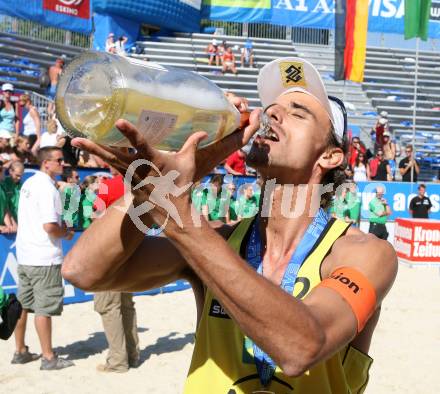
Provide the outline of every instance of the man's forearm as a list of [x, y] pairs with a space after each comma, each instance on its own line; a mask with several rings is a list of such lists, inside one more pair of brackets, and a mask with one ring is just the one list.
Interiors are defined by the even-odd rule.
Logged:
[[65, 259], [63, 267], [63, 276], [67, 279], [84, 288], [89, 288], [99, 282], [110, 278], [111, 274], [118, 270], [121, 266], [133, 253], [142, 241], [145, 235], [141, 231], [137, 229], [127, 212], [128, 208], [124, 203], [123, 197], [111, 206], [101, 218], [93, 221], [91, 225], [82, 235], [68, 254]]
[[299, 371], [310, 362], [322, 345], [323, 337], [323, 332], [319, 324], [304, 303], [291, 296], [265, 278], [259, 275], [227, 245], [223, 238], [210, 229], [207, 223], [203, 222], [201, 227], [167, 232], [170, 239], [195, 272], [212, 291], [220, 302], [241, 328], [245, 334], [252, 338], [258, 345], [270, 355], [283, 370], [294, 371]]

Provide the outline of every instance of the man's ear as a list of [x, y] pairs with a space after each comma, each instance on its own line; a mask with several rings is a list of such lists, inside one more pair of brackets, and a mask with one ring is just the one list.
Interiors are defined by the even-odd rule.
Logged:
[[334, 168], [338, 167], [343, 164], [344, 158], [344, 153], [342, 149], [337, 147], [333, 147], [329, 148], [322, 154], [318, 160], [318, 165], [325, 170], [330, 170]]

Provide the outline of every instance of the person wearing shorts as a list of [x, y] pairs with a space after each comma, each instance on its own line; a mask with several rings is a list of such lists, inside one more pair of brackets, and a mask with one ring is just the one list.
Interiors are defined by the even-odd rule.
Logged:
[[31, 353], [25, 343], [26, 326], [28, 313], [35, 313], [35, 325], [42, 351], [41, 370], [58, 370], [74, 365], [73, 362], [60, 358], [52, 349], [52, 317], [61, 315], [63, 308], [63, 287], [61, 273], [61, 266], [63, 259], [61, 243], [62, 238], [69, 240], [73, 237], [73, 232], [66, 228], [61, 219], [61, 200], [59, 192], [55, 185], [55, 177], [61, 174], [63, 169], [63, 155], [60, 148], [52, 147], [41, 148], [38, 154], [38, 160], [40, 164], [40, 171], [25, 181], [21, 189], [18, 210], [18, 226], [16, 244], [18, 267], [18, 299], [22, 305], [23, 311], [15, 330], [16, 351], [12, 359], [11, 364], [23, 364], [39, 359], [39, 355]]

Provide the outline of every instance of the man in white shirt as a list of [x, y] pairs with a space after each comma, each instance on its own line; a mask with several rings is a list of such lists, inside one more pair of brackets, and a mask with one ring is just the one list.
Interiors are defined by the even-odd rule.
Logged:
[[16, 351], [11, 363], [16, 364], [22, 364], [39, 359], [38, 355], [29, 352], [28, 348], [25, 344], [25, 334], [28, 311], [35, 313], [35, 325], [42, 351], [41, 370], [56, 370], [72, 366], [72, 362], [58, 357], [52, 350], [52, 328], [51, 317], [61, 314], [63, 307], [63, 289], [61, 273], [61, 266], [63, 259], [61, 239], [72, 239], [73, 233], [62, 223], [61, 216], [62, 209], [60, 195], [56, 187], [55, 177], [61, 174], [63, 169], [63, 155], [61, 149], [56, 147], [44, 147], [38, 153], [38, 160], [40, 164], [40, 171], [23, 183], [20, 197], [18, 211], [18, 228], [16, 242], [16, 246], [18, 265], [18, 297], [23, 307], [23, 312], [15, 331]]

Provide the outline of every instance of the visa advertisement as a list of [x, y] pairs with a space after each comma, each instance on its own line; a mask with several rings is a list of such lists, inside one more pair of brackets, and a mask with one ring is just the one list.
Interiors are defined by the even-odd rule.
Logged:
[[[267, 23], [297, 27], [303, 27], [329, 29], [334, 29], [335, 0], [203, 0], [202, 7], [202, 18], [222, 21], [256, 23]], [[370, 0], [369, 11], [369, 31], [387, 33], [404, 33], [404, 0]], [[440, 38], [440, 1], [432, 0], [429, 33], [430, 38]]]

